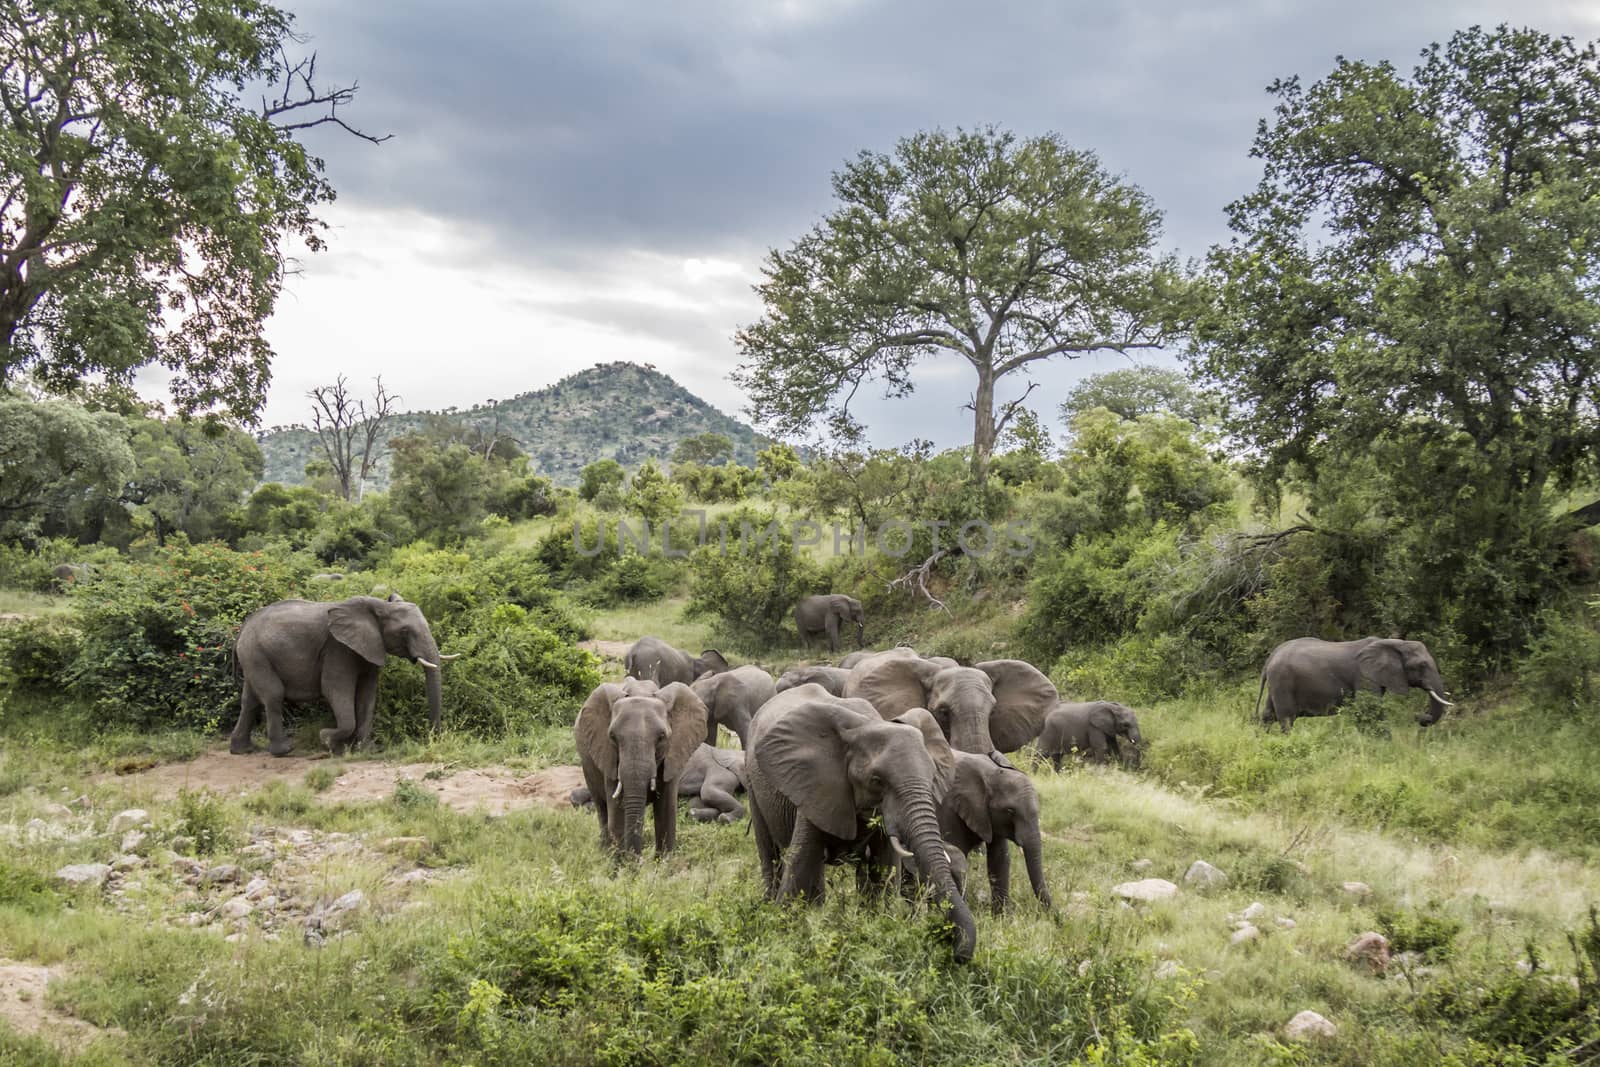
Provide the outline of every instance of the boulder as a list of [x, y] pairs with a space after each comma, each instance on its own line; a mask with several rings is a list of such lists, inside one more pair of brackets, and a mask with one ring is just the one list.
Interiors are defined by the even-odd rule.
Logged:
[[1380, 933], [1369, 931], [1360, 934], [1345, 950], [1343, 959], [1365, 966], [1372, 974], [1384, 974], [1390, 962], [1390, 947], [1387, 938]]
[[1284, 1034], [1290, 1041], [1307, 1041], [1331, 1038], [1337, 1036], [1337, 1028], [1335, 1024], [1317, 1012], [1306, 1010], [1295, 1015], [1284, 1027]]
[[1364, 897], [1371, 894], [1371, 887], [1365, 883], [1357, 881], [1347, 881], [1342, 883], [1341, 888], [1346, 893], [1359, 897]]
[[1202, 889], [1215, 888], [1226, 885], [1228, 881], [1228, 876], [1218, 868], [1203, 860], [1195, 860], [1188, 869], [1184, 876], [1185, 883]]
[[241, 871], [238, 866], [231, 864], [222, 864], [205, 869], [200, 878], [201, 885], [213, 885], [238, 882], [241, 878]]
[[1178, 893], [1178, 887], [1169, 881], [1157, 878], [1150, 878], [1138, 881], [1121, 883], [1113, 887], [1113, 893], [1127, 900], [1148, 902], [1172, 898]]
[[1248, 943], [1258, 940], [1261, 936], [1261, 931], [1251, 923], [1244, 923], [1230, 936], [1230, 943], [1235, 945]]
[[104, 885], [114, 869], [110, 865], [99, 863], [67, 865], [56, 871], [54, 877], [59, 881], [71, 887], [93, 886], [97, 888]]
[[147, 825], [149, 821], [149, 813], [144, 809], [133, 808], [123, 810], [112, 817], [108, 827], [108, 833], [116, 834]]

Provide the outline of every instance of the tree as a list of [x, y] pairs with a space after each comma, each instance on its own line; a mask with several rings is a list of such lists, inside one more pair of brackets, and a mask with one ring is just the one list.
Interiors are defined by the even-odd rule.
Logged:
[[376, 379], [371, 411], [364, 400], [357, 400], [349, 393], [346, 376], [340, 374], [333, 384], [313, 388], [307, 395], [313, 402], [313, 430], [332, 470], [339, 496], [348, 501], [368, 477], [381, 455], [380, 442], [385, 425], [394, 416], [394, 405], [402, 398], [387, 393], [380, 376]]
[[680, 440], [673, 453], [672, 458], [673, 464], [690, 463], [712, 466], [727, 463], [732, 459], [734, 452], [734, 442], [725, 435], [709, 431]]
[[[295, 239], [314, 251], [323, 246], [316, 208], [334, 197], [320, 161], [295, 140], [296, 131], [330, 122], [366, 138], [338, 115], [356, 88], [318, 89], [314, 56], [293, 62], [292, 16], [260, 0], [11, 0], [0, 22], [0, 382], [31, 372], [51, 389], [69, 390], [94, 373], [125, 382], [140, 367], [156, 362], [176, 372], [170, 387], [181, 412], [221, 404], [237, 419], [252, 419], [264, 396], [271, 352], [261, 334], [290, 263], [286, 242]], [[246, 84], [265, 84], [273, 94], [254, 109], [241, 98]]]
[[1076, 384], [1060, 407], [1061, 417], [1068, 426], [1080, 415], [1096, 408], [1104, 408], [1124, 419], [1132, 420], [1144, 415], [1163, 413], [1173, 415], [1197, 425], [1204, 425], [1211, 416], [1211, 404], [1197, 393], [1187, 376], [1178, 370], [1144, 364], [1088, 376]]
[[1292, 77], [1270, 86], [1279, 103], [1254, 142], [1265, 172], [1255, 192], [1228, 207], [1234, 239], [1209, 255], [1212, 304], [1197, 324], [1192, 359], [1231, 401], [1227, 428], [1254, 450], [1261, 482], [1274, 487], [1296, 471], [1310, 484], [1313, 508], [1331, 504], [1342, 472], [1364, 457], [1376, 458], [1381, 500], [1398, 536], [1411, 540], [1414, 558], [1388, 576], [1405, 580], [1393, 601], [1406, 605], [1398, 626], [1448, 615], [1446, 597], [1473, 606], [1454, 623], [1477, 649], [1515, 647], [1526, 639], [1554, 559], [1549, 490], [1571, 488], [1593, 477], [1600, 441], [1600, 66], [1594, 46], [1504, 26], [1469, 29], [1425, 50], [1409, 78], [1388, 65], [1341, 59], [1331, 74], [1308, 88]]
[[32, 535], [52, 514], [61, 512], [85, 495], [115, 496], [134, 466], [123, 419], [110, 412], [92, 412], [65, 400], [36, 401], [23, 396], [0, 395], [0, 537], [11, 539]]
[[1165, 338], [1164, 298], [1177, 275], [1171, 262], [1154, 258], [1160, 216], [1144, 193], [1107, 173], [1092, 154], [1072, 149], [1055, 134], [1022, 139], [991, 127], [974, 131], [920, 133], [899, 142], [892, 157], [866, 151], [832, 178], [839, 207], [789, 249], [769, 252], [757, 290], [766, 307], [764, 318], [738, 332], [736, 340], [744, 360], [734, 378], [750, 392], [754, 416], [788, 435], [803, 432], [825, 413], [836, 433], [849, 436], [860, 430], [848, 412], [853, 396], [869, 378], [882, 378], [891, 397], [910, 394], [917, 363], [944, 352], [965, 358], [976, 374], [971, 471], [982, 483], [997, 439], [1019, 409], [1021, 398], [998, 403], [998, 384], [1042, 360], [1104, 350], [1124, 352], [1159, 346]]
[[264, 471], [264, 458], [253, 436], [218, 419], [136, 417], [129, 419], [135, 468], [122, 491], [120, 501], [131, 509], [136, 520], [154, 532], [158, 543], [164, 545], [168, 536], [181, 531], [196, 541], [220, 536], [227, 523]]
[[488, 469], [484, 461], [464, 445], [457, 443], [441, 446], [420, 434], [393, 439], [393, 481], [390, 495], [397, 507], [414, 528], [418, 536], [432, 539], [442, 544], [458, 543], [475, 530], [487, 513], [491, 487]]
[[605, 458], [586, 465], [580, 472], [579, 497], [586, 501], [594, 501], [616, 497], [626, 477], [626, 470], [615, 459]]

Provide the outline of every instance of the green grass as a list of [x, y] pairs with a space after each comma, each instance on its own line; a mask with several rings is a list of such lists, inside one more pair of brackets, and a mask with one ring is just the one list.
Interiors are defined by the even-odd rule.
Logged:
[[0, 614], [16, 614], [28, 616], [62, 616], [68, 613], [70, 606], [69, 597], [44, 594], [12, 589], [0, 589]]

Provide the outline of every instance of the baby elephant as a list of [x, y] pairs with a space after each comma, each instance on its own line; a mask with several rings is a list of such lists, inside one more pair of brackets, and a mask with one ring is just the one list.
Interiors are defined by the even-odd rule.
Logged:
[[746, 811], [735, 795], [747, 789], [744, 776], [745, 754], [742, 750], [723, 749], [702, 743], [691, 758], [678, 782], [678, 797], [690, 797], [690, 816], [701, 822], [720, 821], [724, 823], [733, 823], [745, 817]]
[[1047, 716], [1038, 741], [1038, 753], [1049, 758], [1054, 768], [1059, 770], [1064, 756], [1074, 752], [1098, 763], [1106, 763], [1115, 752], [1126, 766], [1138, 767], [1143, 743], [1135, 712], [1124, 705], [1107, 700], [1084, 703], [1060, 703]]

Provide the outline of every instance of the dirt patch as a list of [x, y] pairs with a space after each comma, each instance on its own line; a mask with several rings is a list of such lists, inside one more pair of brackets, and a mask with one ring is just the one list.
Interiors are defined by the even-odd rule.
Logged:
[[35, 618], [36, 616], [22, 613], [10, 612], [0, 612], [0, 624], [5, 624], [15, 622], [23, 622]]
[[22, 1034], [40, 1037], [54, 1045], [76, 1053], [101, 1035], [122, 1034], [116, 1030], [104, 1030], [48, 1006], [45, 1001], [47, 987], [53, 975], [47, 967], [16, 963], [0, 960], [0, 1019]]
[[599, 656], [604, 660], [614, 661], [620, 664], [624, 662], [627, 651], [631, 646], [631, 642], [595, 639], [579, 642], [578, 647], [591, 652]]
[[181, 789], [206, 789], [242, 796], [278, 781], [290, 786], [303, 785], [307, 772], [316, 767], [337, 768], [339, 775], [331, 786], [315, 796], [327, 803], [374, 801], [389, 798], [400, 780], [408, 780], [437, 795], [442, 803], [458, 811], [484, 810], [492, 816], [537, 805], [556, 807], [569, 806], [568, 793], [583, 782], [580, 768], [573, 766], [550, 767], [531, 774], [499, 766], [454, 770], [442, 763], [393, 764], [363, 761], [340, 764], [324, 756], [290, 756], [278, 758], [262, 754], [235, 756], [220, 748], [185, 763], [169, 763], [119, 776], [121, 781], [147, 787], [161, 798], [174, 798]]

